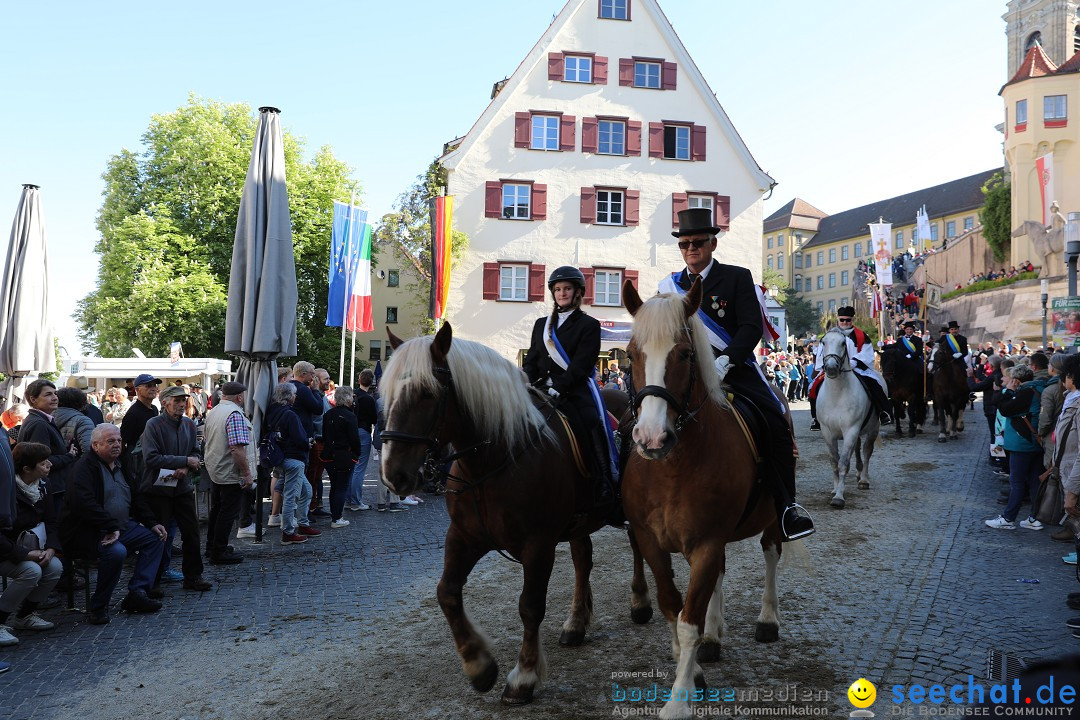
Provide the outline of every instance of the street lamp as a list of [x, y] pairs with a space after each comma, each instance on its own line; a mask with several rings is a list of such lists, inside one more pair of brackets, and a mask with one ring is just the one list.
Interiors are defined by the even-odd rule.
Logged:
[[1077, 260], [1080, 255], [1080, 212], [1070, 212], [1065, 227], [1065, 257], [1068, 269], [1068, 293], [1071, 298], [1077, 295]]
[[1048, 290], [1049, 280], [1043, 279], [1040, 284], [1041, 286], [1042, 324], [1042, 346], [1044, 353], [1048, 347], [1047, 326], [1047, 312]]

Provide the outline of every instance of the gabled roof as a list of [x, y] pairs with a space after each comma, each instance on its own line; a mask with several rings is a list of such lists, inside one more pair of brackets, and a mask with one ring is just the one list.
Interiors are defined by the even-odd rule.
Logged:
[[[680, 66], [680, 84], [685, 77], [690, 82], [713, 112], [717, 127], [743, 162], [750, 176], [754, 178], [763, 192], [774, 186], [776, 182], [757, 163], [690, 55], [656, 0], [635, 0], [634, 13], [647, 12], [651, 14], [658, 28], [675, 53], [674, 59]], [[568, 0], [555, 19], [521, 62], [465, 136], [464, 142], [441, 158], [444, 166], [451, 171], [473, 149], [483, 128], [491, 122], [498, 111], [514, 96], [514, 92], [537, 66], [547, 62], [547, 53], [554, 39], [559, 35], [582, 6], [596, 0]]]
[[794, 199], [765, 219], [763, 225], [763, 231], [767, 233], [786, 228], [804, 229], [813, 231], [817, 230], [820, 219], [827, 217], [826, 213], [798, 198]]
[[1072, 56], [1072, 57], [1059, 67], [1057, 69], [1054, 74], [1058, 75], [1072, 73], [1080, 72], [1080, 50]]
[[879, 217], [898, 226], [914, 224], [917, 212], [925, 205], [930, 219], [975, 209], [983, 206], [984, 198], [981, 188], [995, 173], [1001, 172], [1003, 168], [995, 168], [974, 175], [863, 206], [825, 217], [820, 222], [817, 235], [802, 248], [806, 250], [830, 243], [868, 235], [869, 231], [868, 224], [878, 221]]
[[1029, 50], [1020, 66], [1012, 78], [1002, 86], [1002, 90], [1009, 85], [1031, 78], [1047, 76], [1054, 74], [1058, 67], [1046, 54], [1039, 43], [1035, 43]]

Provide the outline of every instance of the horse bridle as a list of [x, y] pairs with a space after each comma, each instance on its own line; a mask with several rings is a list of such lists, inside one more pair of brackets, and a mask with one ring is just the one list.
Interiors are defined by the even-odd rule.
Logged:
[[[822, 356], [822, 364], [823, 370], [826, 361], [830, 358], [836, 358], [837, 364], [840, 365], [839, 372], [853, 372], [850, 361], [850, 357], [847, 351], [847, 343], [845, 337], [844, 350], [843, 355], [835, 353], [830, 353]], [[844, 370], [843, 366], [842, 358], [848, 358], [848, 368]]]
[[680, 403], [671, 392], [661, 385], [647, 385], [638, 390], [630, 389], [630, 409], [632, 417], [636, 421], [640, 405], [645, 398], [651, 396], [657, 397], [665, 401], [677, 414], [675, 422], [675, 429], [677, 433], [689, 422], [694, 420], [704, 405], [707, 398], [707, 392], [699, 406], [691, 411], [689, 407], [694, 384], [697, 378], [697, 360], [694, 339], [689, 325], [684, 323], [684, 330], [689, 341], [690, 349], [689, 353], [690, 371], [690, 376], [682, 403]]

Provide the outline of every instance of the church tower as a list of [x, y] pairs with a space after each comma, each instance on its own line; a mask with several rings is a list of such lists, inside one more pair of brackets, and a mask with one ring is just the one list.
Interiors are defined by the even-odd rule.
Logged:
[[1003, 19], [1007, 22], [1008, 70], [1007, 77], [1012, 78], [1024, 60], [1026, 53], [1035, 42], [1040, 43], [1047, 56], [1058, 66], [1062, 65], [1080, 49], [1080, 0], [1009, 0]]

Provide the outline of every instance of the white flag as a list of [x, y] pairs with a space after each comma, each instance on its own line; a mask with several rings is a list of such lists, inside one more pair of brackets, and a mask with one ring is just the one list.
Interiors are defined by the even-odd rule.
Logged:
[[922, 253], [929, 252], [931, 245], [931, 231], [925, 204], [917, 215], [917, 224], [920, 243], [917, 247], [917, 252]]
[[888, 245], [891, 232], [891, 223], [869, 223], [872, 245], [874, 252], [877, 283], [880, 288], [893, 285], [892, 274], [892, 255]]
[[1051, 216], [1050, 207], [1054, 200], [1054, 166], [1052, 153], [1037, 158], [1036, 166], [1042, 204], [1042, 222], [1044, 226], [1049, 224]]

